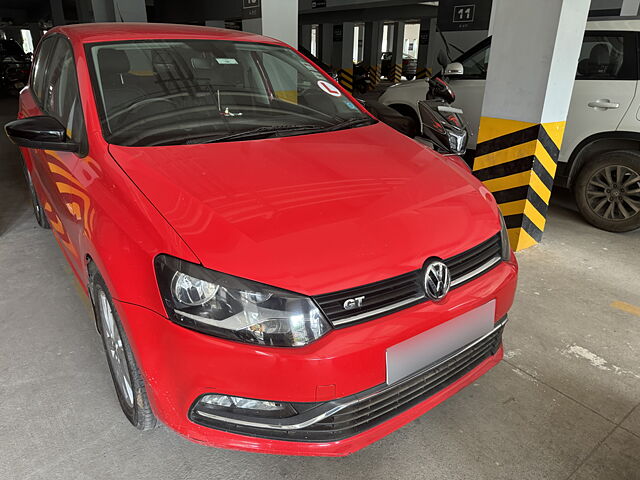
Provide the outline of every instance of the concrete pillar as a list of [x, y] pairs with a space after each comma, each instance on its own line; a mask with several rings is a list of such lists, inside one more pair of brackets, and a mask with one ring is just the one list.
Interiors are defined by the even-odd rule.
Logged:
[[146, 22], [147, 20], [145, 0], [76, 0], [77, 4], [80, 2], [90, 1], [93, 12], [93, 21], [98, 22]]
[[113, 7], [116, 21], [125, 22], [146, 22], [147, 20], [145, 0], [111, 0], [113, 3]]
[[91, 4], [93, 12], [93, 17], [95, 22], [113, 22], [116, 18], [114, 12], [114, 5], [112, 0], [91, 0]]
[[374, 87], [380, 82], [381, 72], [382, 39], [384, 23], [380, 20], [375, 22], [369, 22], [365, 23], [363, 60], [364, 66], [368, 69], [372, 87]]
[[77, 15], [79, 23], [87, 23], [93, 21], [93, 17], [91, 13], [90, 0], [75, 0]]
[[390, 80], [394, 83], [400, 82], [402, 73], [402, 60], [404, 33], [404, 22], [401, 21], [393, 23], [393, 36], [391, 66]]
[[344, 22], [344, 23], [333, 25], [332, 67], [337, 70], [339, 83], [349, 92], [353, 92], [353, 58], [354, 36], [354, 22]]
[[319, 57], [323, 63], [328, 65], [332, 65], [333, 53], [333, 24], [326, 23], [321, 25], [320, 30], [320, 53]]
[[294, 47], [298, 45], [298, 0], [263, 0], [257, 2], [261, 12], [261, 18], [242, 19], [242, 30], [271, 37], [284, 42]]
[[500, 2], [494, 18], [492, 46], [473, 170], [475, 174], [494, 195], [504, 216], [512, 246], [516, 250], [524, 249], [541, 241], [546, 222], [547, 210], [556, 171], [556, 164], [562, 141], [590, 0], [510, 0]]
[[262, 35], [262, 18], [248, 18], [246, 19], [242, 19], [242, 31], [244, 31]]
[[640, 0], [623, 0], [620, 15], [623, 16], [637, 16], [639, 12], [640, 8]]
[[28, 24], [32, 39], [32, 42], [35, 50], [42, 36], [42, 31], [40, 25], [37, 23], [30, 23]]
[[[298, 45], [302, 46], [311, 52], [311, 38], [312, 24], [304, 24], [299, 26], [298, 37]], [[297, 48], [297, 44], [293, 46]]]
[[422, 79], [427, 77], [430, 73], [427, 69], [428, 54], [430, 30], [431, 18], [423, 18], [420, 22], [419, 38], [418, 43], [417, 65], [416, 76], [417, 79]]
[[64, 25], [65, 21], [62, 0], [50, 0], [50, 5], [52, 17], [52, 21], [54, 26], [60, 25]]
[[438, 54], [440, 50], [445, 48], [444, 44], [440, 35], [437, 29], [437, 19], [432, 17], [429, 21], [429, 34], [426, 69], [428, 73], [432, 74], [437, 72], [440, 70], [440, 66], [437, 60]]

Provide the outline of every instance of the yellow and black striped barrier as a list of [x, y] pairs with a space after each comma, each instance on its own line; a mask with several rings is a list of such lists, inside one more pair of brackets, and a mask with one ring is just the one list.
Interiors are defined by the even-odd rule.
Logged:
[[541, 241], [546, 222], [547, 211], [557, 166], [557, 161], [566, 122], [552, 122], [540, 124], [486, 117], [481, 118], [473, 170], [476, 177], [480, 179], [493, 194], [504, 216], [508, 230], [512, 248], [520, 251]]
[[390, 80], [394, 83], [397, 83], [401, 81], [402, 70], [402, 66], [399, 64], [394, 64], [391, 72], [391, 76]]
[[353, 68], [346, 68], [344, 69], [338, 69], [338, 81], [340, 85], [350, 92], [353, 92]]
[[371, 85], [371, 89], [375, 88], [380, 82], [381, 78], [380, 67], [377, 65], [372, 65], [368, 67], [368, 71], [371, 82], [370, 87]]
[[417, 69], [416, 76], [417, 79], [424, 79], [431, 76], [431, 70], [425, 67], [421, 67]]

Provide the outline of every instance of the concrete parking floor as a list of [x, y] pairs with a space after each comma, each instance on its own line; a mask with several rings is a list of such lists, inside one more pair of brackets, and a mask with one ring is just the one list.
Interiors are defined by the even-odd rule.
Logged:
[[[640, 233], [612, 234], [593, 229], [579, 218], [568, 195], [556, 195], [543, 243], [518, 254], [521, 267], [519, 290], [504, 337], [507, 358], [484, 377], [426, 415], [375, 444], [347, 458], [281, 457], [221, 450], [190, 443], [164, 427], [143, 434], [130, 426], [120, 411], [86, 297], [81, 293], [50, 231], [39, 229], [33, 219], [16, 148], [0, 135], [0, 478], [5, 479], [267, 479], [563, 479], [640, 480]], [[1, 100], [0, 124], [15, 117], [15, 101]]]

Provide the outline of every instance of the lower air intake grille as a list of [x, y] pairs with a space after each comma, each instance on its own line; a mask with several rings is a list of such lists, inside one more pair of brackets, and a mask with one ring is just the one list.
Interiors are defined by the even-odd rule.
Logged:
[[[315, 296], [314, 299], [329, 321], [336, 327], [380, 317], [422, 302], [427, 301], [423, 287], [423, 268], [401, 275], [370, 284], [326, 294]], [[444, 260], [450, 271], [452, 289], [467, 283], [495, 267], [501, 260], [501, 251], [500, 236], [498, 233], [486, 241], [462, 253]], [[364, 297], [362, 304], [359, 308], [347, 309], [343, 308], [346, 300]]]
[[[501, 345], [503, 328], [506, 321], [505, 316], [490, 334], [463, 348], [436, 364], [391, 385], [384, 384], [360, 393], [324, 404], [319, 404], [316, 408], [336, 408], [336, 412], [310, 424], [299, 428], [286, 430], [234, 424], [208, 418], [192, 408], [190, 418], [197, 423], [209, 427], [246, 435], [292, 441], [311, 442], [335, 441], [350, 437], [369, 429], [419, 404], [470, 372], [485, 360], [496, 353]], [[313, 404], [304, 404], [313, 409]]]

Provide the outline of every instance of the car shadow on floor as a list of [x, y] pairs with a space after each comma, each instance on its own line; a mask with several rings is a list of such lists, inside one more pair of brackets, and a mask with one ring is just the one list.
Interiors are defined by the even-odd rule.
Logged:
[[[6, 136], [3, 128], [0, 134], [0, 236], [9, 231], [30, 208], [28, 190], [22, 174], [22, 160], [18, 149]], [[6, 123], [16, 118], [17, 102], [15, 98], [6, 98], [0, 98], [0, 126], [4, 127]]]

